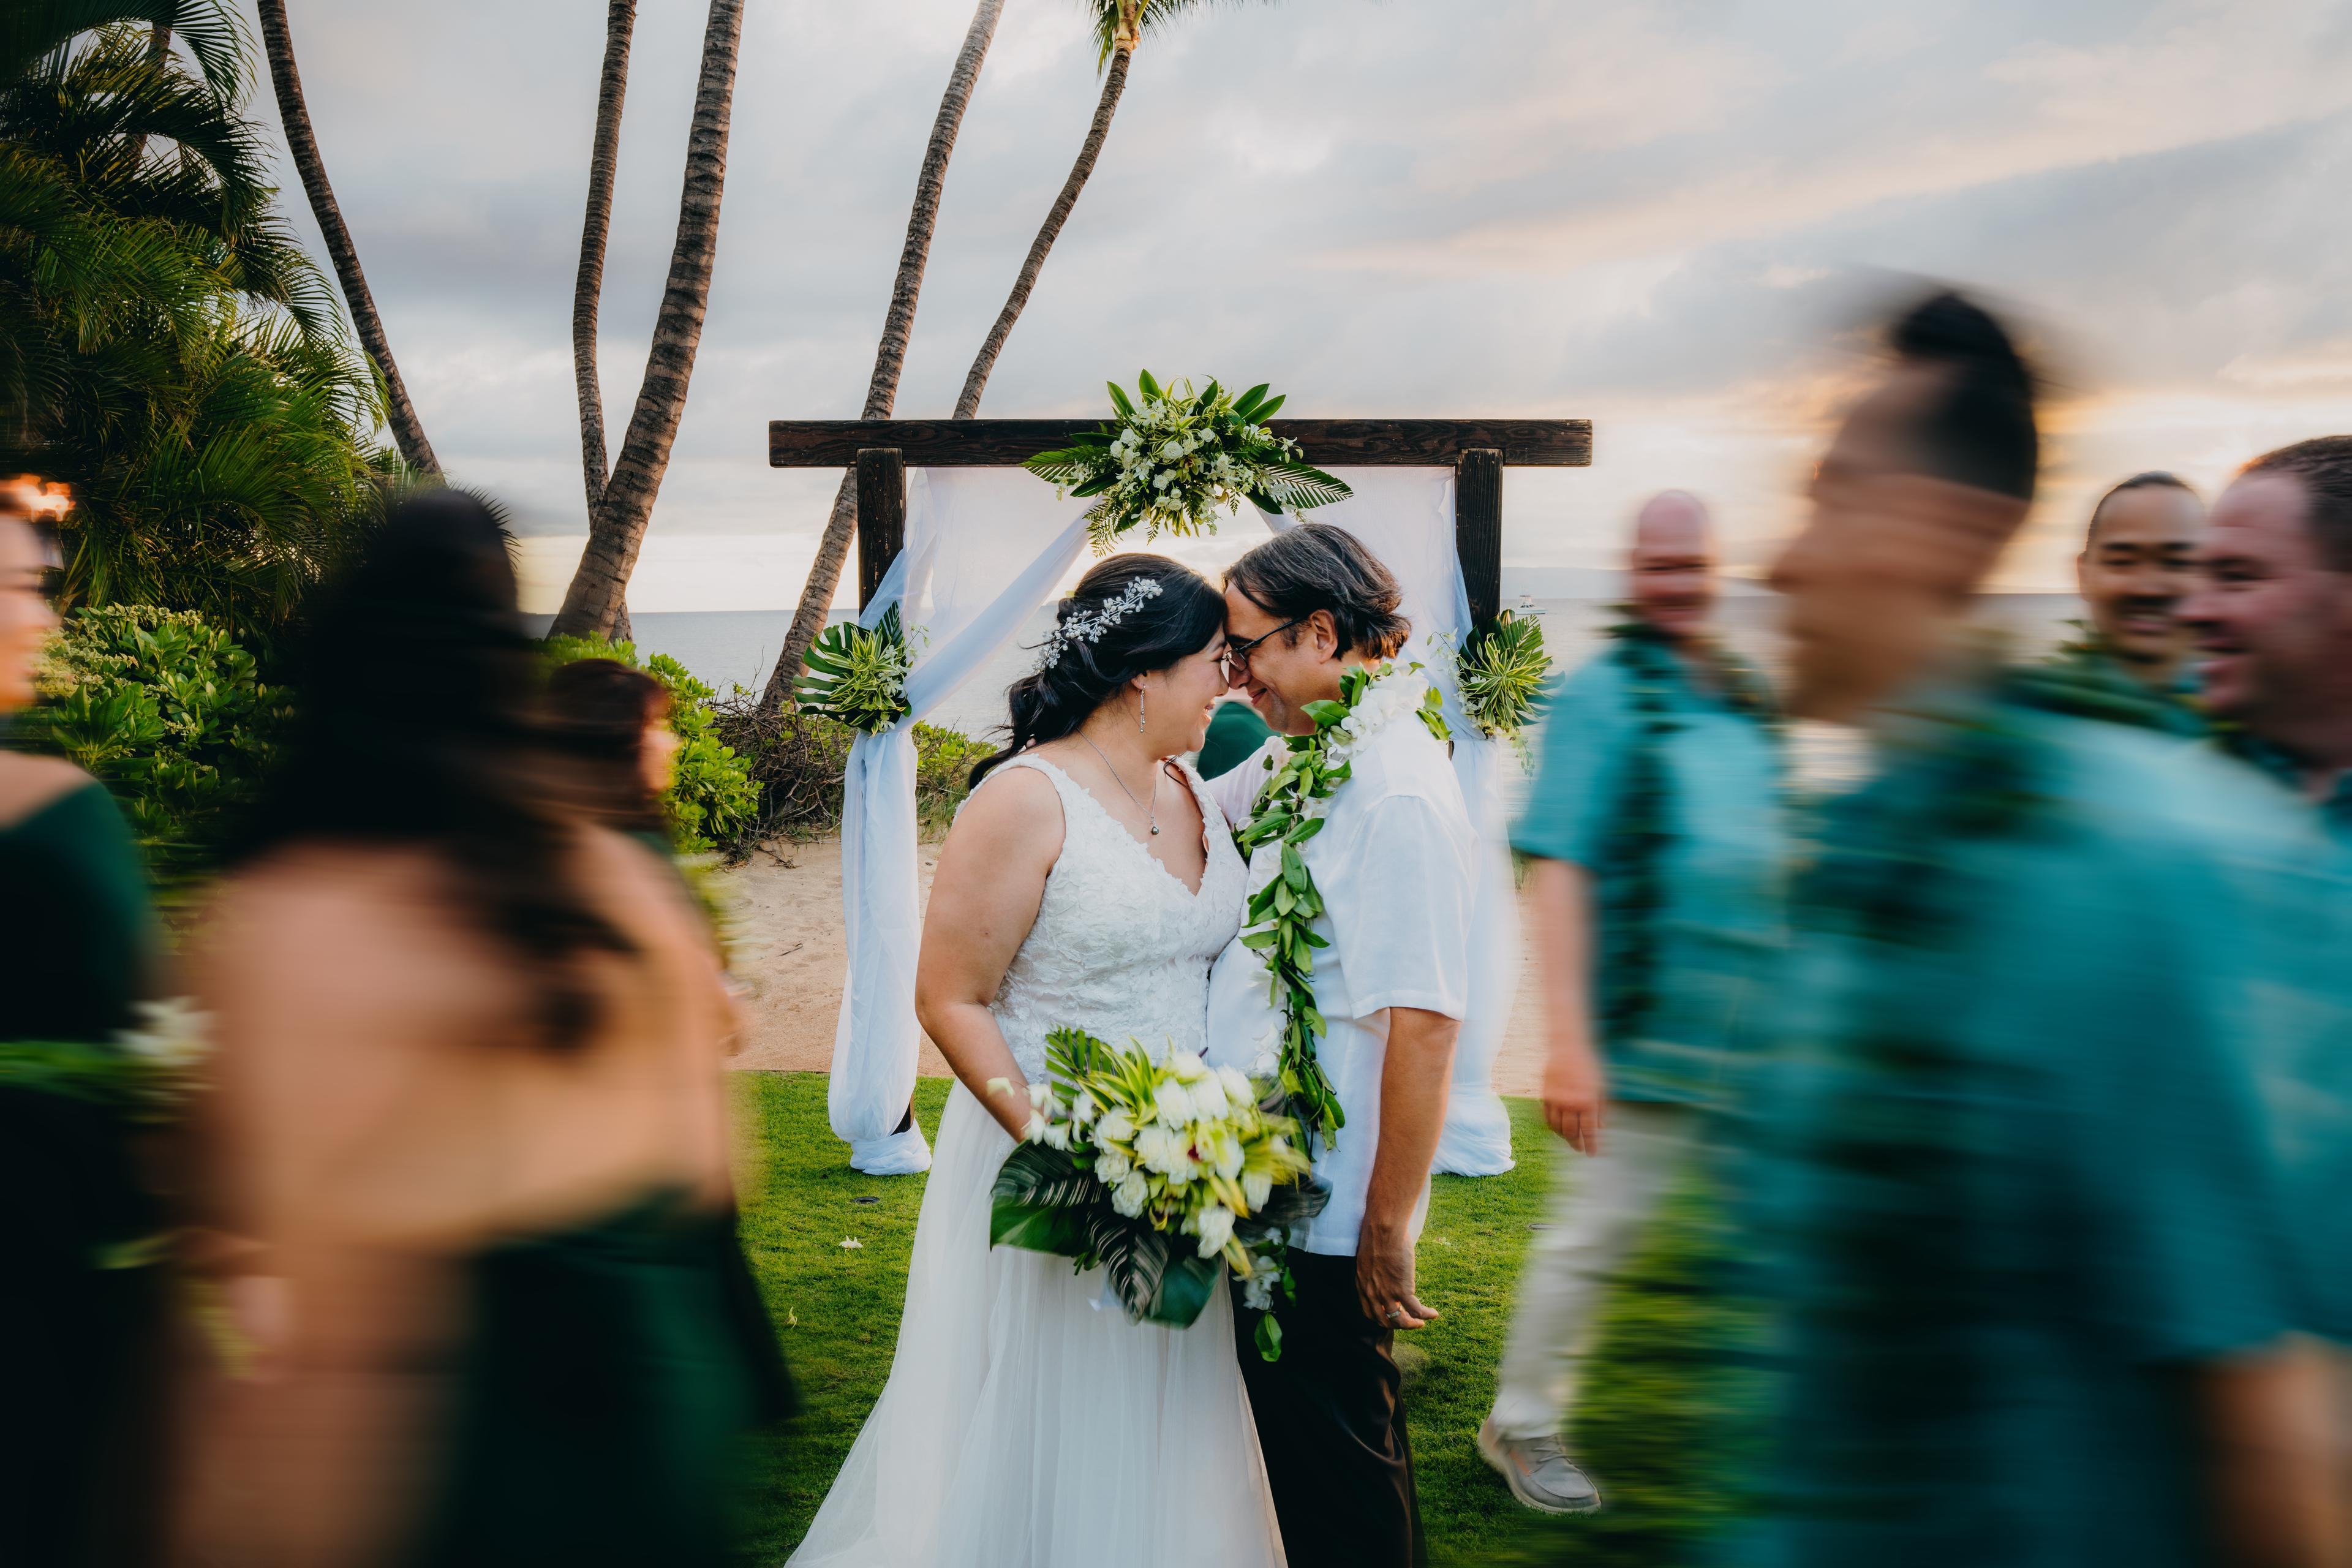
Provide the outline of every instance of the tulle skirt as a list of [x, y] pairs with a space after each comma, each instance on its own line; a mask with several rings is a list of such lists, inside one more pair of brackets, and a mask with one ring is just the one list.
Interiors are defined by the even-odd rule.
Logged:
[[1099, 1307], [1100, 1271], [1076, 1276], [1067, 1259], [989, 1245], [990, 1188], [1013, 1141], [959, 1083], [950, 1093], [916, 1235], [904, 1312], [889, 1380], [792, 1563], [799, 1568], [1096, 1568], [1111, 1562], [1127, 1568], [1250, 1568], [1284, 1562], [1265, 1468], [1235, 1353], [1232, 1312], [1217, 1299], [1187, 1331], [1134, 1324], [1116, 1306]]

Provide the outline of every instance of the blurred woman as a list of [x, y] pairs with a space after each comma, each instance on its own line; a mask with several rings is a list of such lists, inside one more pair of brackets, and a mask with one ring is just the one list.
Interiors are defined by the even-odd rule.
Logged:
[[254, 1344], [205, 1387], [191, 1433], [185, 1544], [191, 1561], [276, 1563], [539, 1562], [716, 1563], [725, 1560], [725, 1479], [753, 1388], [711, 1242], [730, 1194], [720, 1060], [735, 1022], [705, 931], [670, 870], [636, 843], [552, 804], [562, 774], [536, 722], [540, 658], [522, 631], [504, 537], [479, 501], [442, 490], [404, 503], [313, 625], [302, 741], [207, 922], [196, 976], [220, 1041], [211, 1129], [217, 1202], [258, 1250], [246, 1292], [275, 1302]]
[[656, 678], [613, 659], [591, 658], [565, 663], [550, 677], [547, 701], [551, 736], [559, 751], [576, 765], [576, 784], [588, 811], [607, 826], [639, 837], [667, 856], [672, 847], [660, 798], [671, 784], [679, 739], [669, 725], [668, 692]]
[[[153, 1361], [164, 1296], [147, 1247], [163, 1224], [140, 1174], [133, 1133], [116, 1108], [73, 1084], [78, 1064], [100, 1068], [116, 1035], [136, 1024], [135, 1005], [152, 994], [159, 944], [143, 868], [135, 846], [107, 790], [68, 762], [0, 750], [0, 1563], [67, 1566], [141, 1560], [143, 1551], [154, 1395], [162, 1382]], [[34, 700], [33, 668], [58, 620], [45, 594], [55, 555], [39, 516], [56, 509], [34, 481], [0, 480], [0, 728]]]

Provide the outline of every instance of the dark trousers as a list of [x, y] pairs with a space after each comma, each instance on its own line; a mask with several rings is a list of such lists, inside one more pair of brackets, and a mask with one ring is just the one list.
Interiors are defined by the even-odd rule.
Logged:
[[1261, 1361], [1253, 1341], [1259, 1316], [1234, 1300], [1238, 1350], [1290, 1568], [1416, 1568], [1426, 1562], [1391, 1331], [1362, 1315], [1355, 1291], [1355, 1258], [1292, 1251], [1288, 1259], [1297, 1290], [1295, 1302], [1276, 1300], [1283, 1342], [1278, 1362]]

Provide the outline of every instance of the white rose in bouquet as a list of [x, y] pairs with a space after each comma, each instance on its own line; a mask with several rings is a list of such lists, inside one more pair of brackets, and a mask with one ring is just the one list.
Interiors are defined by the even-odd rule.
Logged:
[[1192, 1108], [1191, 1120], [1213, 1122], [1225, 1117], [1230, 1110], [1228, 1097], [1222, 1079], [1214, 1073], [1205, 1073], [1187, 1086]]
[[1270, 1198], [1274, 1183], [1270, 1173], [1259, 1171], [1249, 1171], [1243, 1173], [1241, 1180], [1244, 1199], [1253, 1213], [1262, 1209]]
[[1194, 1119], [1194, 1101], [1182, 1082], [1171, 1079], [1160, 1081], [1154, 1089], [1154, 1103], [1162, 1122], [1180, 1127]]
[[1124, 1153], [1115, 1149], [1103, 1149], [1097, 1152], [1094, 1166], [1094, 1173], [1097, 1179], [1108, 1186], [1116, 1186], [1133, 1168], [1132, 1163]]
[[1235, 1216], [1233, 1211], [1221, 1205], [1214, 1205], [1202, 1211], [1196, 1217], [1195, 1228], [1200, 1238], [1198, 1255], [1205, 1258], [1218, 1254], [1232, 1238]]
[[1111, 1190], [1111, 1201], [1116, 1211], [1124, 1217], [1134, 1218], [1140, 1215], [1150, 1197], [1149, 1183], [1141, 1172], [1130, 1170]]
[[1136, 1125], [1125, 1110], [1114, 1108], [1104, 1113], [1093, 1130], [1093, 1136], [1098, 1142], [1125, 1143], [1135, 1138], [1137, 1131]]

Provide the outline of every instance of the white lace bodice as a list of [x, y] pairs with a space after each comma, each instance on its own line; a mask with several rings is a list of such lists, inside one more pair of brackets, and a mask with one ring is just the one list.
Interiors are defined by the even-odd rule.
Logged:
[[1198, 1052], [1203, 1048], [1208, 977], [1213, 962], [1240, 929], [1245, 870], [1221, 812], [1189, 765], [1178, 763], [1203, 816], [1208, 856], [1200, 891], [1195, 895], [1080, 785], [1048, 760], [1024, 753], [1003, 766], [1033, 768], [1051, 779], [1063, 804], [1065, 843], [1048, 876], [1036, 920], [1009, 966], [990, 1008], [1024, 1073], [1034, 1081], [1045, 1075], [1045, 1037], [1053, 1028], [1075, 1025], [1117, 1046], [1138, 1039], [1158, 1058], [1172, 1044]]

